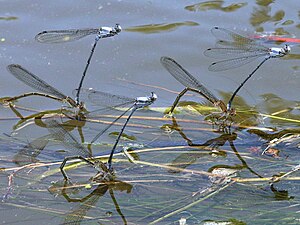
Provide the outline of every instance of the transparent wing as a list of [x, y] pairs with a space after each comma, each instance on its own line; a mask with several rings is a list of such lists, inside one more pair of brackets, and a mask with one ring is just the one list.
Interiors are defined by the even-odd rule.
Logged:
[[232, 46], [240, 48], [252, 48], [256, 49], [267, 50], [268, 48], [256, 42], [256, 40], [251, 39], [231, 31], [224, 28], [217, 27], [213, 27], [211, 31], [214, 36], [218, 39], [218, 42], [217, 42], [219, 45]]
[[119, 95], [112, 94], [104, 92], [94, 90], [90, 89], [92, 90], [86, 90], [90, 93], [88, 93], [88, 98], [90, 101], [96, 105], [100, 106], [109, 107], [113, 108], [127, 105], [132, 104], [135, 102], [135, 99]]
[[64, 99], [68, 97], [62, 93], [35, 75], [25, 69], [21, 66], [16, 64], [12, 64], [7, 66], [8, 71], [13, 75], [19, 80], [36, 90], [40, 91], [44, 93], [52, 95], [62, 99]]
[[199, 90], [203, 95], [205, 97], [210, 101], [213, 103], [218, 101], [218, 99], [206, 88], [194, 77], [186, 70], [174, 60], [168, 57], [161, 57], [161, 62], [162, 64], [174, 78], [186, 87], [188, 87]]
[[114, 120], [107, 126], [96, 135], [91, 142], [92, 143], [93, 143], [108, 130], [121, 118], [130, 110], [134, 107], [132, 106], [126, 110], [119, 116]]
[[265, 54], [260, 54], [262, 55], [256, 55], [244, 57], [235, 58], [231, 59], [224, 60], [212, 63], [209, 67], [208, 69], [215, 72], [218, 71], [222, 71], [231, 69], [236, 68], [249, 63], [260, 57], [265, 56]]
[[29, 143], [13, 157], [13, 160], [16, 164], [21, 165], [25, 165], [31, 163], [33, 163], [37, 161], [36, 157], [43, 151], [47, 144], [48, 144], [50, 135], [46, 135], [36, 139]]
[[208, 48], [204, 53], [205, 56], [218, 59], [234, 58], [247, 57], [252, 57], [258, 55], [262, 56], [263, 55], [268, 55], [269, 53], [269, 51], [262, 50], [258, 49], [255, 50], [251, 49], [230, 48]]
[[67, 150], [71, 151], [76, 154], [85, 157], [92, 157], [92, 156], [91, 152], [90, 152], [69, 132], [60, 124], [55, 120], [46, 120], [45, 123], [47, 126], [48, 131], [49, 131], [54, 139], [60, 142]]
[[59, 43], [73, 41], [80, 39], [88, 35], [95, 34], [99, 33], [99, 29], [93, 29], [87, 28], [89, 29], [79, 29], [61, 30], [43, 31], [36, 35], [35, 37], [36, 41], [40, 42], [41, 43]]
[[88, 195], [88, 198], [85, 197], [80, 199], [81, 203], [78, 208], [73, 209], [73, 210], [66, 214], [65, 213], [65, 218], [63, 223], [61, 224], [70, 225], [77, 225], [87, 223], [85, 222], [90, 220], [86, 217], [88, 211], [92, 208], [93, 208], [97, 207], [95, 206], [100, 197], [101, 197], [105, 194], [109, 187], [109, 185], [104, 184], [100, 184], [92, 193]]

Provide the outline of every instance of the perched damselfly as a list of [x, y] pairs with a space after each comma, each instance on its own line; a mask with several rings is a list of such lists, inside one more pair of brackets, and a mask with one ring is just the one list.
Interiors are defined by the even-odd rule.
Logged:
[[27, 70], [20, 65], [16, 64], [11, 64], [7, 66], [8, 71], [12, 74], [12, 75], [25, 84], [40, 92], [33, 92], [27, 93], [17, 96], [6, 99], [7, 102], [13, 101], [24, 97], [36, 95], [37, 96], [41, 96], [49, 98], [63, 102], [67, 102], [71, 107], [77, 108], [80, 110], [84, 108], [85, 107], [81, 104], [78, 105], [75, 100], [67, 96], [37, 76]]
[[172, 106], [169, 112], [169, 113], [173, 113], [174, 110], [180, 99], [187, 91], [191, 91], [199, 94], [209, 101], [210, 102], [217, 107], [219, 107], [223, 113], [225, 113], [234, 114], [234, 110], [227, 111], [226, 106], [223, 101], [217, 98], [193, 76], [179, 64], [173, 59], [169, 57], [161, 57], [160, 61], [167, 71], [178, 81], [185, 86], [185, 89], [179, 93]]

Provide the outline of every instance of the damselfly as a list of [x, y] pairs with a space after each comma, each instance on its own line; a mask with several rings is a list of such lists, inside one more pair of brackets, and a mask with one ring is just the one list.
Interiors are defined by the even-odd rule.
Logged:
[[185, 89], [179, 93], [172, 106], [169, 113], [173, 113], [173, 112], [181, 97], [188, 91], [196, 92], [202, 96], [210, 102], [217, 107], [219, 107], [223, 113], [225, 113], [234, 114], [234, 110], [227, 111], [226, 106], [223, 101], [217, 98], [205, 87], [193, 76], [179, 64], [173, 59], [168, 57], [161, 57], [160, 61], [167, 71], [178, 81], [185, 86]]
[[73, 99], [67, 96], [55, 88], [50, 85], [40, 78], [27, 70], [20, 65], [16, 64], [11, 64], [7, 66], [8, 71], [19, 80], [23, 82], [25, 84], [40, 92], [33, 92], [27, 93], [17, 96], [6, 99], [7, 102], [13, 101], [24, 97], [36, 95], [45, 97], [49, 98], [63, 102], [67, 102], [70, 106], [78, 109], [81, 110], [85, 107], [81, 104], [78, 105]]
[[263, 61], [257, 66], [239, 86], [234, 92], [229, 101], [227, 105], [227, 110], [231, 110], [231, 105], [234, 98], [238, 92], [243, 86], [260, 67], [268, 60], [272, 58], [278, 58], [282, 57], [286, 55], [291, 51], [290, 46], [286, 45], [281, 48], [275, 47], [269, 48], [257, 42], [257, 40], [242, 36], [236, 33], [223, 28], [218, 27], [214, 27], [211, 31], [213, 35], [218, 39], [217, 44], [221, 47], [211, 48], [207, 49], [204, 53], [206, 56], [214, 58], [223, 58], [230, 57], [224, 60], [212, 63], [209, 67], [209, 71], [221, 71], [239, 67], [246, 64], [251, 62], [260, 57], [264, 57]]
[[131, 110], [125, 122], [120, 131], [112, 149], [110, 156], [108, 160], [108, 169], [111, 170], [112, 168], [112, 158], [119, 141], [130, 119], [136, 110], [142, 108], [146, 107], [150, 105], [157, 99], [157, 95], [151, 91], [151, 96], [143, 97], [131, 98], [118, 95], [115, 95], [99, 91], [89, 90], [90, 92], [88, 96], [89, 99], [96, 104], [101, 105], [107, 105], [104, 107], [111, 108], [121, 108], [127, 107], [124, 112], [113, 121], [108, 126], [95, 136], [95, 138], [90, 142], [93, 143], [102, 135], [113, 125], [122, 117]]
[[95, 49], [98, 41], [101, 39], [111, 37], [116, 35], [122, 31], [120, 24], [116, 24], [115, 27], [102, 27], [95, 29], [94, 28], [90, 29], [91, 28], [85, 29], [79, 29], [59, 30], [43, 31], [36, 35], [35, 39], [39, 42], [44, 43], [59, 43], [73, 41], [83, 38], [86, 36], [94, 34], [96, 35], [94, 43], [89, 56], [80, 81], [75, 100], [77, 104], [80, 104], [80, 93], [85, 76]]

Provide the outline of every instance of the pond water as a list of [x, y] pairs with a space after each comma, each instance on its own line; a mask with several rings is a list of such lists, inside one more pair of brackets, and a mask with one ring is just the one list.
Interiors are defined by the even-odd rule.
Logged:
[[[1, 155], [1, 191], [3, 198], [0, 208], [0, 224], [299, 224], [299, 174], [295, 168], [299, 162], [298, 146], [299, 122], [299, 89], [300, 85], [299, 48], [299, 21], [300, 13], [297, 0], [283, 1], [260, 0], [254, 1], [170, 1], [95, 1], [14, 1], [2, 0], [0, 11], [0, 64], [1, 72], [0, 97], [16, 96], [33, 90], [12, 76], [6, 68], [10, 64], [19, 64], [68, 96], [73, 96], [73, 90], [77, 87], [96, 36], [90, 35], [77, 41], [55, 44], [41, 44], [34, 39], [35, 35], [44, 30], [91, 28], [121, 24], [122, 32], [114, 37], [99, 40], [84, 82], [83, 87], [130, 97], [149, 96], [150, 92], [155, 92], [159, 97], [148, 109], [136, 111], [125, 132], [127, 138], [120, 141], [113, 163], [116, 174], [116, 181], [107, 183], [88, 182], [96, 171], [84, 164], [67, 171], [72, 177], [72, 184], [65, 184], [58, 167], [65, 157], [72, 155], [72, 151], [66, 148], [66, 144], [54, 140], [43, 124], [44, 119], [49, 117], [70, 125], [70, 135], [86, 146], [109, 123], [122, 112], [98, 113], [93, 122], [70, 120], [60, 112], [68, 105], [43, 97], [33, 96], [15, 101], [13, 105], [2, 104], [0, 109], [1, 127], [0, 147]], [[173, 58], [223, 101], [227, 102], [235, 89], [261, 61], [257, 60], [244, 66], [221, 72], [208, 71], [209, 64], [217, 60], [204, 56], [203, 51], [216, 45], [216, 40], [210, 30], [216, 25], [243, 34], [264, 34], [272, 32], [282, 38], [295, 38], [288, 42], [292, 49], [290, 54], [279, 59], [270, 59], [261, 67], [239, 92], [233, 103], [237, 113], [231, 131], [220, 131], [207, 120], [208, 112], [196, 104], [205, 100], [197, 94], [190, 94], [182, 99], [187, 107], [182, 107], [175, 115], [176, 119], [164, 117], [164, 111], [171, 106], [177, 95], [184, 87], [170, 75], [160, 63], [160, 57], [165, 56]], [[106, 161], [117, 135], [126, 120], [122, 119], [91, 146], [94, 155]], [[83, 91], [82, 100], [86, 101], [86, 108], [90, 111], [98, 109]], [[295, 172], [270, 186], [271, 178], [294, 170]], [[265, 154], [260, 154], [274, 138], [279, 138], [278, 144]], [[121, 151], [124, 147], [128, 148], [134, 160], [130, 162]], [[264, 40], [263, 45], [281, 47], [283, 43]], [[224, 175], [214, 175], [223, 171]]]

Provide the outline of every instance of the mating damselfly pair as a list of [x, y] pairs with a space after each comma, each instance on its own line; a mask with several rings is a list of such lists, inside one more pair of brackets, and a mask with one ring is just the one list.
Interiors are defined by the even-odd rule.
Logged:
[[[116, 108], [125, 107], [125, 111], [119, 116], [110, 124], [104, 129], [98, 133], [91, 143], [93, 143], [112, 126], [121, 118], [127, 113], [131, 111], [128, 116], [124, 124], [121, 129], [113, 147], [108, 161], [108, 171], [112, 171], [112, 158], [116, 148], [123, 133], [130, 119], [136, 110], [142, 108], [146, 107], [150, 105], [157, 99], [157, 95], [154, 93], [147, 97], [143, 97], [131, 98], [119, 95], [116, 95], [99, 91], [89, 89], [85, 92], [89, 92], [88, 96], [94, 103], [98, 104], [107, 108]], [[21, 66], [16, 64], [12, 64], [7, 67], [11, 74], [29, 86], [39, 91], [21, 95], [9, 99], [6, 101], [12, 101], [24, 97], [31, 95], [37, 95], [46, 97], [68, 103], [71, 107], [77, 108], [78, 106], [75, 101], [50, 85], [38, 77]], [[65, 135], [68, 134], [58, 123], [52, 122], [48, 125], [52, 128], [50, 130], [55, 135], [56, 139], [60, 138], [61, 142], [65, 144], [66, 147], [70, 147], [76, 150], [77, 155], [75, 157], [83, 160], [84, 157], [88, 157], [91, 158], [89, 151], [82, 147], [74, 148], [74, 142], [70, 142], [70, 140], [75, 140], [69, 135]], [[64, 171], [63, 168], [67, 160], [66, 159], [63, 163], [61, 168], [65, 178], [67, 179], [67, 176]], [[61, 134], [56, 135], [55, 132], [59, 133]], [[89, 111], [84, 114], [89, 114]], [[63, 138], [68, 138], [66, 140]]]
[[204, 53], [204, 55], [214, 58], [225, 59], [220, 61], [212, 63], [209, 67], [209, 70], [215, 72], [227, 70], [239, 67], [262, 57], [264, 58], [258, 65], [237, 88], [233, 93], [226, 107], [225, 103], [221, 100], [217, 98], [193, 76], [172, 58], [166, 57], [162, 57], [161, 60], [162, 65], [166, 68], [175, 79], [185, 86], [185, 89], [178, 95], [171, 108], [170, 112], [171, 114], [182, 96], [188, 91], [196, 92], [201, 95], [210, 102], [221, 109], [222, 112], [228, 115], [235, 115], [235, 110], [231, 107], [234, 99], [238, 92], [259, 68], [268, 60], [272, 58], [279, 58], [286, 55], [291, 51], [290, 46], [286, 45], [282, 48], [274, 47], [269, 48], [260, 43], [257, 42], [257, 40], [246, 37], [226, 29], [218, 27], [214, 27], [211, 31], [213, 35], [217, 38], [217, 47], [207, 49]]
[[[80, 29], [60, 30], [44, 31], [37, 34], [35, 38], [38, 42], [45, 43], [59, 43], [77, 40], [92, 34], [96, 34], [95, 41], [90, 54], [78, 87], [76, 90], [76, 95], [75, 100], [55, 88], [20, 65], [16, 64], [12, 64], [7, 67], [8, 71], [18, 79], [27, 85], [38, 91], [39, 92], [31, 92], [10, 98], [6, 98], [6, 102], [11, 102], [21, 98], [34, 95], [41, 96], [68, 103], [75, 111], [76, 116], [83, 111], [83, 115], [85, 116], [89, 114], [84, 105], [79, 99], [80, 93], [84, 79], [96, 46], [99, 40], [100, 39], [114, 36], [121, 32], [121, 26], [117, 23], [114, 27], [101, 27], [98, 29]], [[105, 128], [105, 129], [98, 133], [91, 143], [95, 142], [100, 136], [128, 112], [130, 112], [116, 139], [115, 143], [112, 148], [107, 167], [107, 171], [112, 171], [112, 160], [114, 152], [123, 133], [130, 119], [136, 110], [151, 105], [157, 98], [156, 94], [152, 92], [150, 96], [144, 97], [131, 98], [99, 91], [89, 90], [88, 96], [93, 99], [98, 98], [98, 102], [105, 102], [107, 108], [118, 108], [122, 107], [126, 110]], [[60, 124], [54, 121], [48, 123], [49, 130], [56, 139], [60, 139], [67, 147], [77, 150], [75, 158], [85, 159], [87, 157], [91, 158], [93, 156], [86, 149], [75, 144], [74, 139], [71, 135], [66, 132]], [[61, 170], [66, 180], [68, 178], [63, 169], [67, 159], [62, 163]], [[99, 168], [102, 164], [95, 166]], [[75, 117], [81, 119], [83, 117]], [[94, 164], [91, 161], [90, 164]], [[104, 169], [103, 165], [101, 168]], [[59, 134], [58, 136], [55, 132]]]

